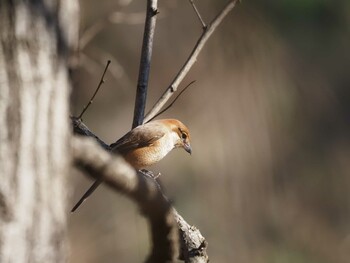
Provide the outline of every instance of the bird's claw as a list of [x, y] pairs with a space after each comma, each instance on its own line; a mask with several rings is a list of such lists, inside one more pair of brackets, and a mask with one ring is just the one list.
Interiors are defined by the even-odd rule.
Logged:
[[155, 180], [162, 174], [160, 173], [159, 173], [156, 175], [151, 171], [144, 169], [140, 170], [139, 171], [139, 172], [146, 176]]

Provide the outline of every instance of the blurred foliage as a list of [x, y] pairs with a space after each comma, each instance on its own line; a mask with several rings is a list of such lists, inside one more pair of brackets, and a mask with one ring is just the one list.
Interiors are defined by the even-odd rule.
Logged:
[[[199, 228], [209, 243], [209, 255], [212, 262], [257, 263], [348, 263], [350, 256], [350, 139], [350, 73], [350, 0], [257, 0], [243, 2], [237, 6], [212, 37], [183, 85], [194, 79], [196, 83], [163, 117], [177, 117], [188, 125], [192, 135], [193, 154], [190, 158], [181, 151], [174, 151], [152, 170], [161, 171], [164, 185], [180, 213], [190, 222]], [[81, 52], [80, 67], [75, 70], [71, 112], [79, 112], [97, 85], [106, 60], [111, 59], [114, 67], [106, 78], [106, 83], [84, 118], [85, 123], [107, 142], [115, 141], [131, 128], [135, 90], [143, 27], [142, 23], [132, 24], [126, 21], [115, 24], [107, 24]], [[70, 220], [70, 230], [73, 262], [141, 262], [147, 252], [149, 244], [146, 224], [133, 204], [104, 187], [98, 190]], [[188, 55], [201, 32], [200, 26], [187, 1], [160, 1], [160, 14], [158, 19], [151, 73], [148, 107], [153, 104], [170, 82]], [[103, 0], [97, 6], [93, 0], [83, 0], [82, 5], [82, 32], [116, 11], [129, 15], [144, 11], [144, 1], [121, 1]], [[226, 1], [198, 1], [198, 7], [206, 21], [213, 17]], [[82, 176], [74, 176], [76, 188], [72, 204], [90, 183]]]

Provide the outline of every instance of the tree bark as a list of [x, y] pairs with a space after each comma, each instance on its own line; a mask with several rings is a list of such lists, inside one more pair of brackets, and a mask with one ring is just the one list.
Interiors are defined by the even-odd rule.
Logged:
[[70, 165], [68, 111], [69, 93], [68, 58], [71, 48], [77, 43], [78, 31], [78, 2], [71, 0], [0, 0], [0, 182], [0, 262], [67, 262], [66, 227], [67, 216], [66, 201], [67, 191], [66, 176]]

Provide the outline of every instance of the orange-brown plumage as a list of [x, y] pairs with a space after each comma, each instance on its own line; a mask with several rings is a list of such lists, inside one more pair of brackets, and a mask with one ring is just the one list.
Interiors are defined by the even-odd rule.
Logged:
[[[190, 145], [190, 136], [188, 128], [181, 122], [175, 119], [164, 119], [160, 120], [156, 120], [139, 126], [130, 131], [116, 142], [110, 145], [112, 152], [116, 152], [122, 155], [128, 163], [136, 169], [142, 169], [152, 165], [158, 162], [162, 159], [174, 148], [184, 148], [189, 153], [193, 152]], [[72, 211], [73, 213], [80, 205], [98, 186], [102, 182], [96, 181], [88, 190], [73, 208]]]

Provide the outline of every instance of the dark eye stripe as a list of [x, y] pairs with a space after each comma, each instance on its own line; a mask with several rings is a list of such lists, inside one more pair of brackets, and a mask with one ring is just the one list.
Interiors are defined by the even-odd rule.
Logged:
[[179, 127], [178, 129], [180, 133], [180, 137], [185, 140], [186, 139], [188, 138], [188, 134]]

